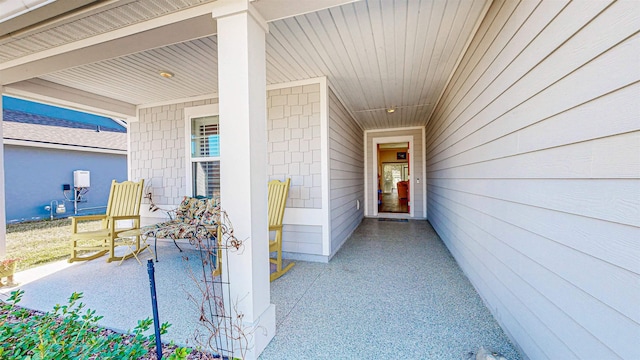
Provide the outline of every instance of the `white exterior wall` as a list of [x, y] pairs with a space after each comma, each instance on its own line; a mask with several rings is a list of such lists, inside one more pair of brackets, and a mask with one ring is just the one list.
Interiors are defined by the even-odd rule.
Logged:
[[376, 149], [373, 143], [374, 138], [397, 137], [401, 137], [408, 136], [413, 137], [413, 149], [409, 149], [410, 155], [413, 159], [414, 168], [410, 170], [412, 181], [410, 188], [410, 201], [414, 214], [413, 218], [420, 219], [426, 218], [425, 205], [424, 176], [424, 134], [422, 128], [402, 128], [398, 129], [380, 130], [369, 131], [365, 132], [366, 140], [366, 172], [365, 176], [366, 188], [366, 216], [373, 216], [374, 210], [378, 206], [377, 183], [373, 181], [377, 167], [373, 154]]
[[364, 150], [363, 145], [364, 133], [333, 92], [329, 89], [329, 157], [331, 240], [331, 255], [335, 254], [361, 222], [364, 214], [364, 185], [362, 178], [364, 171]]
[[[322, 220], [329, 211], [322, 207], [321, 151], [322, 106], [327, 102], [321, 100], [321, 80], [309, 80], [301, 83], [273, 85], [274, 89], [267, 91], [267, 108], [268, 112], [267, 129], [267, 147], [268, 155], [267, 174], [269, 178], [283, 180], [290, 176], [292, 180], [283, 229], [283, 249], [285, 257], [315, 261], [328, 261], [330, 255], [323, 230], [326, 225]], [[145, 185], [153, 194], [154, 202], [162, 208], [169, 209], [177, 206], [186, 192], [185, 173], [185, 125], [184, 108], [218, 103], [218, 98], [139, 108], [138, 121], [131, 122], [129, 127], [130, 145], [130, 178], [134, 180], [145, 179]], [[148, 222], [154, 222], [153, 218], [161, 218], [167, 215], [163, 212], [148, 213], [148, 206], [143, 206], [141, 212]], [[221, 127], [221, 136], [224, 136], [224, 127]]]
[[[328, 257], [324, 253], [323, 240], [323, 225], [311, 217], [321, 217], [325, 211], [322, 207], [321, 158], [321, 84], [317, 81], [312, 80], [304, 83], [272, 85], [276, 87], [267, 91], [267, 108], [268, 112], [267, 131], [268, 140], [267, 147], [269, 164], [267, 168], [269, 180], [284, 180], [291, 177], [291, 183], [286, 206], [283, 230], [283, 258], [326, 261]], [[313, 215], [308, 216], [306, 211], [311, 211]]]
[[270, 90], [267, 97], [268, 119], [267, 123], [269, 163], [267, 168], [269, 180], [284, 180], [291, 177], [291, 182], [287, 204], [288, 208], [322, 208], [321, 166], [320, 101], [320, 84], [311, 84]]
[[[158, 205], [165, 205], [167, 209], [178, 205], [186, 193], [185, 142], [185, 127], [184, 108], [217, 103], [217, 99], [207, 99], [138, 109], [138, 121], [134, 121], [129, 124], [130, 150], [129, 157], [130, 179], [135, 180], [144, 179], [146, 188], [153, 193], [154, 202]], [[148, 216], [147, 207], [143, 206], [140, 213], [144, 216]], [[157, 213], [153, 216], [162, 216], [166, 214]]]
[[640, 316], [640, 129], [638, 100], [640, 93], [638, 57], [640, 50], [640, 3], [632, 1], [612, 2], [495, 1], [441, 99], [427, 127], [428, 218], [502, 326], [530, 359], [640, 359]]

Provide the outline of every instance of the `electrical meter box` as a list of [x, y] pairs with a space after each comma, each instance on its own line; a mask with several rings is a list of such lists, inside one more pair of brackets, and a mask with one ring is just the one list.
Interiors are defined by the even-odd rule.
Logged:
[[89, 188], [90, 186], [90, 171], [82, 170], [77, 170], [73, 172], [74, 176], [74, 187], [77, 188]]

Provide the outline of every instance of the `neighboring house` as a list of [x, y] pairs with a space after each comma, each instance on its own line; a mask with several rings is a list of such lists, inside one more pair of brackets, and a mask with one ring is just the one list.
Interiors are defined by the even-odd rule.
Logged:
[[256, 358], [275, 334], [275, 310], [269, 299], [266, 185], [268, 178], [293, 178], [285, 219], [284, 248], [290, 258], [329, 262], [363, 217], [392, 216], [378, 213], [379, 144], [408, 143], [410, 212], [396, 216], [430, 221], [495, 317], [527, 359], [639, 358], [640, 312], [640, 111], [637, 100], [640, 95], [640, 1], [465, 1], [237, 0], [139, 1], [87, 2], [80, 12], [68, 3], [65, 16], [46, 15], [46, 5], [37, 18], [19, 17], [5, 21], [0, 36], [11, 34], [0, 45], [0, 89], [5, 93], [76, 106], [126, 119], [130, 126], [129, 179], [146, 179], [158, 205], [175, 206], [183, 195], [219, 195], [233, 222], [236, 236], [246, 241], [243, 255], [229, 255], [229, 278], [246, 326], [258, 325], [266, 331], [256, 332], [246, 358]]
[[[104, 212], [109, 194], [111, 179], [122, 181], [127, 179], [127, 158], [126, 129], [111, 120], [111, 127], [103, 125], [98, 132], [96, 125], [56, 118], [5, 108], [3, 112], [3, 125], [6, 219], [7, 223], [41, 219], [49, 219], [52, 214], [56, 217], [65, 217], [75, 214], [86, 214]], [[90, 185], [84, 192], [81, 201], [73, 202], [74, 170], [90, 171]], [[57, 204], [65, 206], [65, 212], [58, 211]], [[72, 190], [63, 191], [63, 184], [68, 184]], [[52, 205], [50, 211], [45, 208]]]

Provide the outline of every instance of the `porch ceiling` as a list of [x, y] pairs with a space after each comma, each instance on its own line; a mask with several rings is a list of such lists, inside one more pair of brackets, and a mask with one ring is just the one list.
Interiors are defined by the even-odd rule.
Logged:
[[[316, 7], [292, 9], [288, 0], [260, 0], [253, 3], [269, 22], [270, 31], [267, 37], [267, 84], [273, 84], [327, 75], [332, 87], [364, 129], [425, 125], [431, 113], [486, 6], [487, 0], [413, 1], [368, 0], [345, 4], [345, 0], [325, 0], [314, 3]], [[215, 23], [209, 16], [210, 0], [122, 0], [98, 2], [75, 13], [64, 15], [21, 32], [0, 37], [0, 83], [7, 85], [7, 92], [24, 87], [22, 81], [81, 90], [125, 104], [142, 105], [217, 93], [217, 42]], [[171, 79], [160, 78], [158, 70], [169, 70], [176, 75]], [[393, 115], [384, 111], [391, 107], [397, 108]], [[139, 30], [119, 35], [135, 26]], [[316, 11], [340, 3], [344, 5]], [[159, 19], [163, 19], [161, 26], [153, 24]]]

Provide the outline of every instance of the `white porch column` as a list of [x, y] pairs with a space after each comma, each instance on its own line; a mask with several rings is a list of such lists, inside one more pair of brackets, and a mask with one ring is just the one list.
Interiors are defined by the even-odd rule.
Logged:
[[256, 359], [275, 334], [275, 307], [270, 301], [267, 205], [267, 175], [266, 90], [266, 69], [265, 36], [268, 29], [266, 22], [252, 7], [247, 0], [218, 1], [212, 15], [217, 20], [218, 40], [218, 78], [221, 162], [221, 204], [228, 214], [233, 225], [236, 237], [244, 242], [244, 248], [240, 253], [230, 252], [228, 258], [231, 301], [237, 304], [238, 311], [242, 313], [245, 326], [258, 327], [253, 335], [252, 342], [246, 355], [246, 359]]
[[[6, 222], [5, 201], [5, 197], [4, 154], [4, 146], [0, 146], [0, 259], [6, 255]], [[2, 95], [4, 91], [4, 87], [0, 85], [0, 125], [4, 124], [3, 123], [3, 106]], [[3, 139], [3, 128], [4, 127], [0, 126], [0, 139]]]

